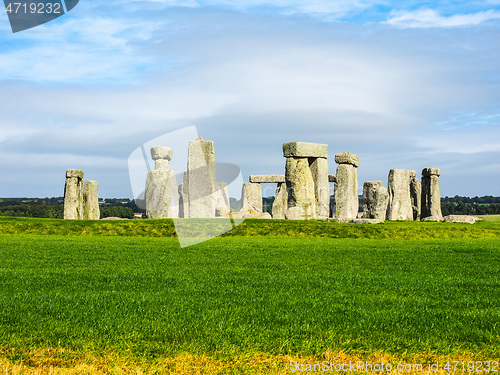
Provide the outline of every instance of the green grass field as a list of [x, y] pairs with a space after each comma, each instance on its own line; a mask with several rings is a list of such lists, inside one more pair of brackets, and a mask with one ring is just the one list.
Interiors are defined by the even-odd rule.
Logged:
[[42, 370], [65, 373], [265, 373], [287, 374], [290, 359], [313, 362], [322, 360], [381, 359], [394, 362], [426, 362], [439, 359], [499, 360], [500, 349], [500, 221], [491, 220], [475, 224], [417, 223], [396, 222], [377, 225], [359, 225], [319, 222], [247, 221], [226, 235], [188, 248], [180, 248], [168, 220], [100, 222], [1, 218], [0, 226], [0, 252], [0, 368], [9, 373], [35, 373]]

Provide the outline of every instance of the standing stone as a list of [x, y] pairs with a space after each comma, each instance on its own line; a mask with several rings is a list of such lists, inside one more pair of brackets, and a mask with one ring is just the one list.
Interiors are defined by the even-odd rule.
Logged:
[[272, 215], [273, 219], [285, 219], [285, 215], [287, 208], [288, 197], [287, 190], [285, 182], [279, 182], [277, 186], [275, 197], [272, 208]]
[[412, 221], [414, 216], [410, 188], [411, 179], [416, 176], [416, 172], [402, 169], [391, 169], [389, 173], [388, 182], [389, 201], [387, 211], [387, 220], [408, 220]]
[[358, 192], [358, 183], [357, 168], [359, 165], [359, 157], [348, 152], [343, 152], [335, 156], [335, 162], [339, 164], [337, 168], [335, 187], [334, 193], [335, 199], [335, 216], [339, 219], [352, 219], [357, 217], [359, 207]]
[[187, 172], [184, 172], [183, 180], [184, 181], [179, 184], [178, 190], [179, 194], [179, 217], [184, 218], [189, 218], [189, 201], [188, 188], [187, 190], [188, 184], [188, 176]]
[[223, 182], [216, 182], [217, 191], [216, 192], [217, 197], [216, 206], [216, 216], [220, 216], [225, 217], [230, 214], [230, 204], [227, 183]]
[[262, 213], [263, 209], [262, 190], [260, 183], [253, 183], [249, 182], [243, 184], [242, 195], [242, 211], [253, 211], [256, 213]]
[[[328, 145], [304, 142], [291, 142], [283, 144], [283, 155], [287, 158], [285, 176], [288, 200], [285, 216], [290, 219], [301, 219], [328, 218], [330, 208], [328, 164], [327, 160], [328, 154]], [[277, 207], [277, 213], [279, 216], [279, 204]]]
[[422, 212], [421, 217], [423, 218], [433, 216], [438, 217], [442, 217], [441, 206], [440, 185], [439, 183], [440, 169], [436, 168], [426, 168], [422, 170], [422, 185], [421, 208]]
[[217, 197], [216, 190], [215, 167], [215, 161], [214, 142], [204, 140], [201, 136], [196, 140], [190, 141], [188, 152], [187, 181], [185, 178], [184, 183], [187, 187], [189, 207], [189, 217], [210, 218], [215, 218]]
[[317, 208], [317, 219], [325, 219], [329, 217], [330, 209], [330, 191], [329, 186], [328, 163], [327, 158], [309, 158], [309, 163], [312, 175], [314, 181], [316, 202]]
[[309, 165], [308, 158], [302, 158], [288, 157], [286, 161], [286, 167], [285, 171], [288, 199], [287, 210], [285, 214], [287, 219], [298, 220], [302, 220], [315, 219], [317, 215], [315, 189], [314, 180]]
[[98, 185], [97, 181], [91, 180], [87, 180], [84, 185], [83, 202], [84, 209], [83, 212], [83, 220], [96, 220], [100, 219], [100, 214], [98, 194]]
[[64, 219], [74, 219], [78, 220], [83, 218], [83, 178], [84, 174], [83, 171], [75, 169], [68, 169], [66, 172], [66, 179], [64, 197]]
[[383, 187], [382, 181], [366, 181], [363, 186], [363, 201], [364, 213], [363, 217], [369, 219], [378, 219], [385, 220], [387, 208], [389, 197], [387, 189]]
[[416, 172], [415, 175], [411, 175], [410, 186], [410, 194], [411, 198], [413, 215], [413, 219], [414, 221], [418, 221], [420, 220], [421, 212], [421, 185], [416, 176]]
[[179, 205], [178, 190], [175, 175], [169, 164], [172, 157], [172, 149], [167, 147], [152, 147], [151, 152], [152, 159], [155, 161], [155, 169], [148, 172], [146, 183], [145, 195], [146, 203], [146, 212], [147, 218], [157, 219], [158, 218], [177, 218], [179, 215]]

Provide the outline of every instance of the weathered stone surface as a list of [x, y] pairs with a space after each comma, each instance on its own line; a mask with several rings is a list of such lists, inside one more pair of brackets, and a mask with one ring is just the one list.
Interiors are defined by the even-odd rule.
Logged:
[[292, 142], [283, 144], [283, 155], [287, 158], [291, 157], [302, 158], [316, 157], [321, 158], [328, 158], [328, 144], [321, 144], [305, 142]]
[[154, 161], [159, 160], [165, 160], [169, 161], [172, 160], [172, 156], [173, 152], [171, 148], [169, 147], [156, 146], [151, 148], [151, 154], [152, 158]]
[[316, 203], [317, 215], [317, 219], [324, 219], [329, 217], [330, 211], [329, 177], [328, 172], [328, 162], [326, 158], [309, 158], [309, 165], [312, 175], [314, 183]]
[[337, 168], [335, 187], [334, 193], [335, 199], [335, 215], [337, 219], [356, 218], [359, 209], [358, 192], [358, 183], [357, 170], [355, 166], [350, 164], [339, 164]]
[[76, 177], [77, 178], [83, 179], [84, 173], [82, 170], [74, 169], [67, 169], [66, 174], [66, 178]]
[[187, 190], [188, 184], [188, 176], [187, 172], [184, 172], [183, 180], [184, 181], [179, 184], [178, 190], [179, 194], [179, 217], [184, 218], [189, 218], [189, 201], [188, 188]]
[[148, 172], [146, 183], [145, 195], [146, 201], [146, 216], [151, 219], [164, 218], [179, 218], [179, 211], [178, 188], [176, 182], [175, 175], [172, 170], [161, 170], [155, 170]]
[[250, 175], [249, 177], [249, 181], [255, 183], [284, 183], [285, 181], [285, 176], [283, 175]]
[[368, 219], [379, 219], [384, 220], [386, 216], [388, 202], [389, 200], [389, 195], [387, 189], [383, 186], [382, 181], [366, 181], [363, 186], [363, 203], [364, 213], [363, 218]]
[[387, 211], [387, 220], [413, 220], [413, 210], [410, 189], [410, 183], [412, 178], [416, 176], [416, 172], [402, 169], [391, 169], [389, 173], [388, 182], [389, 201]]
[[478, 222], [482, 219], [477, 217], [466, 215], [448, 215], [443, 218], [444, 223], [445, 222], [459, 223], [463, 223], [474, 224], [477, 220]]
[[410, 195], [411, 199], [413, 216], [413, 220], [417, 221], [420, 220], [421, 212], [421, 185], [416, 176], [412, 176], [410, 180]]
[[66, 179], [64, 197], [64, 219], [79, 220], [83, 218], [83, 171], [74, 169], [69, 169], [65, 172], [67, 177]]
[[300, 158], [288, 157], [286, 161], [286, 166], [285, 171], [288, 200], [287, 209], [285, 215], [287, 219], [298, 220], [316, 219], [317, 215], [316, 197], [314, 180], [312, 174], [309, 164], [308, 158]]
[[224, 217], [226, 215], [230, 213], [230, 204], [227, 183], [223, 182], [216, 182], [216, 186], [217, 190], [216, 193], [217, 197], [216, 206], [216, 216], [220, 216]]
[[442, 216], [441, 208], [441, 204], [440, 187], [439, 180], [440, 170], [437, 168], [425, 168], [422, 172], [422, 185], [421, 208], [421, 217], [424, 218], [430, 216]]
[[[145, 189], [146, 211], [147, 218], [155, 219], [160, 218], [179, 218], [179, 200], [178, 189], [175, 174], [170, 167], [168, 158], [172, 158], [172, 152], [167, 150], [168, 148], [155, 147], [151, 149], [152, 156], [154, 152], [156, 159], [155, 170], [148, 172]], [[165, 156], [165, 159], [160, 159], [159, 156]]]
[[215, 158], [214, 145], [213, 141], [206, 141], [199, 137], [198, 139], [189, 143], [188, 158], [188, 168], [187, 189], [189, 197], [189, 216], [192, 218], [196, 217], [205, 218], [215, 217], [215, 207], [217, 199], [215, 190]]
[[373, 219], [367, 218], [356, 218], [358, 219], [353, 219], [352, 222], [356, 224], [376, 224], [383, 223], [384, 221], [384, 219], [377, 219], [371, 218]]
[[329, 182], [336, 182], [336, 175], [328, 175], [328, 178]]
[[422, 171], [422, 175], [425, 176], [440, 176], [441, 173], [439, 168], [424, 168]]
[[84, 185], [83, 202], [84, 209], [83, 212], [83, 220], [100, 220], [100, 214], [98, 194], [98, 185], [97, 181], [91, 180], [87, 180]]
[[349, 164], [354, 166], [357, 167], [359, 166], [359, 157], [356, 155], [352, 154], [348, 152], [341, 152], [343, 153], [336, 154], [335, 157], [335, 162], [338, 164]]
[[272, 208], [272, 217], [275, 219], [285, 219], [285, 215], [287, 208], [288, 195], [287, 192], [286, 183], [278, 183], [277, 186], [275, 197]]
[[243, 183], [242, 198], [242, 211], [248, 211], [252, 210], [258, 213], [262, 213], [263, 204], [262, 203], [262, 189], [260, 183], [249, 183]]
[[443, 217], [441, 216], [427, 216], [429, 217], [422, 218], [421, 221], [426, 222], [438, 222], [443, 221]]

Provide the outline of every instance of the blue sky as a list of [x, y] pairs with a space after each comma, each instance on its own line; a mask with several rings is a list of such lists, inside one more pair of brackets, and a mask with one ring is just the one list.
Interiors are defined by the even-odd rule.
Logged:
[[385, 1], [267, 0], [220, 1], [172, 0], [110, 1], [83, 0], [68, 14], [42, 26], [12, 34], [5, 11], [0, 12], [0, 196], [62, 196], [66, 168], [84, 169], [86, 179], [98, 180], [102, 197], [132, 197], [127, 160], [132, 151], [152, 138], [195, 124], [201, 137], [215, 141], [216, 161], [240, 165], [245, 181], [249, 174], [285, 173], [281, 145], [290, 141], [320, 142], [329, 144], [330, 173], [335, 173], [334, 155], [347, 150], [359, 156], [360, 194], [363, 181], [381, 179], [386, 187], [390, 168], [415, 169], [419, 174], [423, 167], [441, 167], [441, 195], [500, 195], [500, 0], [470, 1]]

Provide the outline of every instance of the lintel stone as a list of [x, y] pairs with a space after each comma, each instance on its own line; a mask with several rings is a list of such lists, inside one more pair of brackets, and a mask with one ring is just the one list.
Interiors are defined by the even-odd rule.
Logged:
[[341, 152], [343, 153], [336, 154], [335, 157], [335, 162], [338, 164], [349, 164], [354, 166], [357, 167], [359, 166], [359, 157], [356, 155], [352, 154], [348, 152]]
[[422, 175], [425, 176], [430, 176], [435, 175], [440, 176], [440, 169], [438, 168], [424, 168], [422, 171]]
[[328, 144], [323, 144], [304, 142], [291, 142], [283, 144], [283, 153], [284, 157], [297, 157], [306, 158], [310, 157], [323, 158], [328, 158]]
[[151, 148], [151, 155], [153, 160], [164, 159], [168, 160], [169, 162], [172, 158], [172, 152], [173, 154], [172, 148], [168, 147], [156, 146]]
[[82, 179], [84, 175], [84, 173], [82, 170], [74, 169], [67, 169], [66, 174], [66, 178], [76, 177]]
[[283, 175], [250, 175], [249, 178], [249, 182], [256, 183], [285, 183], [285, 176]]

